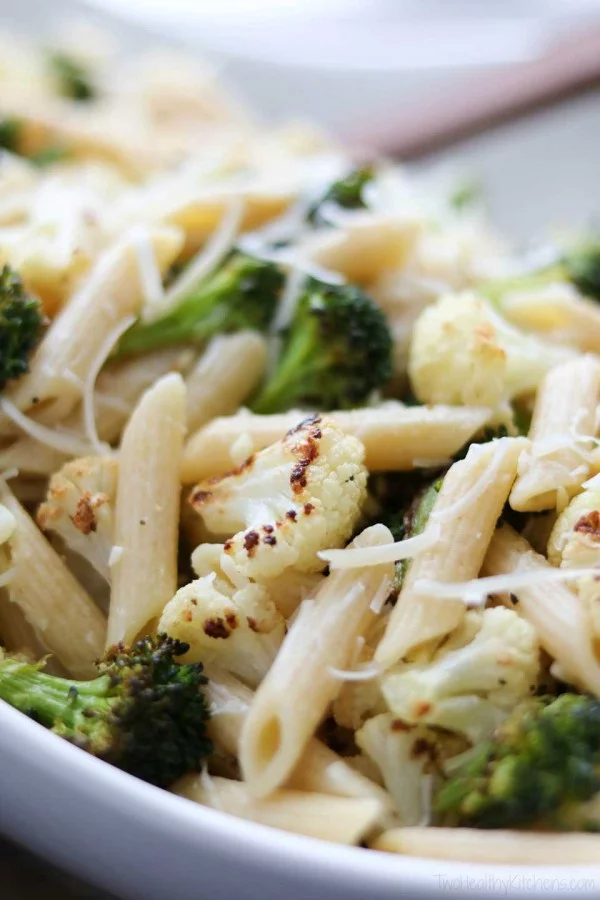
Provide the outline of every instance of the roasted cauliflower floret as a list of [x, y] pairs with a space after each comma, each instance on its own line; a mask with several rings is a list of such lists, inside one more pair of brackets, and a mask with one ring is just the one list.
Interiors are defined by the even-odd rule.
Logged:
[[261, 681], [272, 663], [285, 634], [285, 622], [263, 587], [249, 583], [239, 589], [219, 575], [212, 574], [200, 578], [181, 588], [166, 606], [159, 621], [158, 630], [188, 644], [190, 648], [184, 659], [188, 661], [201, 661], [207, 666], [215, 662], [253, 687]]
[[425, 309], [416, 321], [412, 336], [409, 357], [409, 375], [413, 391], [422, 403], [480, 405], [497, 408], [506, 400], [533, 393], [549, 370], [573, 357], [573, 351], [540, 340], [519, 330], [508, 323], [497, 313], [489, 302], [470, 291], [444, 296]]
[[[554, 565], [563, 568], [584, 568], [600, 566], [600, 487], [590, 487], [574, 498], [563, 511], [556, 521], [550, 535], [547, 550], [548, 559]], [[578, 580], [574, 587], [588, 610], [593, 634], [596, 642], [600, 642], [600, 581], [588, 576]]]
[[225, 539], [223, 555], [231, 560], [239, 574], [263, 585], [290, 568], [306, 573], [318, 572], [324, 567], [317, 555], [318, 550], [343, 546], [356, 528], [366, 496], [367, 471], [364, 465], [364, 448], [358, 439], [343, 432], [325, 417], [313, 416], [302, 422], [279, 441], [248, 459], [232, 473], [198, 484], [191, 493], [190, 501], [211, 533]]
[[395, 716], [408, 723], [438, 726], [463, 735], [474, 743], [488, 738], [516, 703], [530, 695], [535, 687], [539, 670], [539, 647], [535, 629], [512, 610], [501, 607], [485, 609], [480, 615], [480, 624], [475, 636], [465, 646], [449, 649], [442, 647], [428, 664], [402, 664], [383, 679], [382, 691], [389, 708]]
[[69, 549], [86, 559], [106, 581], [110, 581], [109, 559], [113, 545], [114, 523], [114, 505], [116, 496], [118, 473], [118, 464], [116, 459], [109, 457], [87, 457], [70, 461], [50, 479], [46, 501], [39, 508], [36, 521], [42, 530], [54, 532], [62, 538]]

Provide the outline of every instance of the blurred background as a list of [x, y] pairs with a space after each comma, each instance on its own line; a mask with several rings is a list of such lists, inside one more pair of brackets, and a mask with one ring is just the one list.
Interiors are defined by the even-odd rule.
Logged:
[[[268, 121], [300, 116], [311, 118], [360, 151], [376, 152], [413, 160], [419, 168], [444, 167], [480, 180], [486, 190], [490, 213], [498, 226], [521, 240], [542, 229], [588, 224], [600, 207], [600, 187], [593, 148], [600, 142], [600, 0], [292, 0], [41, 0], [36, 1], [35, 27], [47, 32], [61, 16], [85, 7], [102, 21], [109, 13], [125, 46], [136, 48], [161, 40], [185, 44], [214, 63], [219, 74]], [[11, 18], [24, 19], [27, 28], [32, 28], [31, 0], [23, 4], [6, 3]]]

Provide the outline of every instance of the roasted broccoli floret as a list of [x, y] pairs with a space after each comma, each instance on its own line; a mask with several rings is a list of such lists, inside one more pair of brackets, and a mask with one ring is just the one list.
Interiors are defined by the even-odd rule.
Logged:
[[483, 745], [480, 752], [472, 758], [443, 785], [436, 798], [436, 811], [450, 824], [487, 828], [509, 828], [535, 824], [560, 830], [574, 827], [596, 827], [577, 814], [578, 808], [600, 791], [600, 702], [591, 696], [566, 693], [556, 698], [547, 696], [530, 699], [517, 706], [509, 718], [498, 727], [492, 740]]
[[312, 224], [317, 225], [322, 224], [323, 220], [321, 213], [323, 208], [326, 204], [334, 204], [346, 209], [356, 209], [365, 208], [365, 203], [363, 197], [363, 189], [374, 177], [375, 172], [373, 165], [367, 165], [351, 171], [348, 175], [332, 184], [327, 190], [316, 202], [311, 205], [307, 214], [307, 220]]
[[299, 301], [291, 323], [283, 336], [281, 352], [274, 371], [250, 405], [255, 413], [270, 414], [294, 408], [327, 410], [352, 408], [365, 402], [371, 393], [385, 385], [392, 375], [392, 338], [384, 315], [371, 299], [359, 289], [350, 285], [334, 286], [309, 278]]
[[43, 663], [34, 664], [7, 656], [0, 658], [0, 698], [82, 749], [152, 784], [168, 786], [184, 774], [197, 769], [212, 747], [204, 729], [209, 712], [202, 689], [207, 682], [200, 663], [181, 665], [174, 660], [189, 650], [188, 644], [160, 635], [139, 640], [129, 649], [120, 644], [111, 648], [97, 665], [100, 676], [90, 681], [73, 681], [50, 675], [40, 670]]
[[80, 62], [72, 56], [63, 52], [53, 52], [48, 57], [48, 65], [51, 73], [56, 82], [58, 91], [64, 96], [76, 101], [85, 102], [95, 99], [98, 94], [90, 73]]
[[246, 329], [264, 331], [271, 321], [284, 280], [283, 274], [274, 264], [234, 251], [217, 271], [193, 289], [165, 316], [149, 323], [136, 322], [120, 341], [117, 355], [124, 356], [183, 343], [203, 344], [216, 335]]
[[30, 353], [41, 338], [45, 321], [39, 302], [27, 293], [20, 277], [16, 271], [6, 265], [0, 271], [0, 392], [4, 388], [7, 382], [19, 377], [28, 371]]

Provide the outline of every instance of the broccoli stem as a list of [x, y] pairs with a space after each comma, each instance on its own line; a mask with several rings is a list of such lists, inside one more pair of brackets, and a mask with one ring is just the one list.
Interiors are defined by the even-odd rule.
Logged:
[[[317, 373], [325, 370], [326, 366], [320, 364], [320, 360], [315, 353], [318, 338], [317, 329], [308, 327], [301, 329], [293, 330], [276, 372], [265, 384], [251, 403], [252, 411], [258, 414], [269, 414], [289, 410], [294, 404], [294, 399], [297, 394], [302, 392], [303, 385], [307, 376], [313, 377]], [[319, 398], [314, 398], [318, 405]]]
[[85, 682], [70, 681], [39, 671], [38, 666], [17, 660], [6, 659], [0, 662], [0, 698], [14, 707], [48, 727], [53, 727], [57, 721], [70, 728], [84, 727], [89, 729], [91, 722], [89, 715], [90, 711], [108, 710], [110, 706], [110, 680], [107, 675]]
[[247, 329], [265, 330], [273, 314], [283, 280], [283, 273], [272, 264], [234, 251], [218, 270], [186, 295], [171, 311], [158, 320], [148, 323], [136, 322], [122, 338], [117, 349], [117, 356], [126, 356], [184, 343], [203, 344], [218, 334]]

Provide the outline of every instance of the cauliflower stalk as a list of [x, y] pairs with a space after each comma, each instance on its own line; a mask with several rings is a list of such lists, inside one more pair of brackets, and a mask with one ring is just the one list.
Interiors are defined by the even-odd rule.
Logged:
[[502, 318], [488, 301], [471, 291], [443, 296], [424, 310], [415, 323], [409, 354], [409, 375], [413, 391], [420, 402], [429, 404], [480, 405], [498, 408], [506, 401], [533, 393], [549, 370], [573, 357], [573, 351], [547, 342], [520, 331]]
[[300, 573], [317, 573], [324, 568], [316, 553], [323, 549], [341, 547], [351, 536], [358, 522], [366, 496], [367, 471], [364, 465], [364, 448], [358, 439], [343, 432], [326, 417], [313, 416], [303, 421], [282, 439], [251, 457], [229, 474], [199, 484], [193, 489], [190, 500], [209, 532], [224, 539], [222, 569], [230, 574], [232, 562], [238, 574], [261, 585], [267, 585], [291, 568]]
[[429, 804], [428, 799], [432, 789], [431, 765], [435, 755], [435, 736], [431, 730], [421, 726], [409, 727], [398, 721], [389, 713], [382, 713], [367, 720], [355, 736], [358, 747], [374, 763], [381, 774], [384, 785], [394, 800], [403, 826], [427, 824]]
[[188, 644], [190, 648], [184, 661], [202, 662], [206, 665], [217, 664], [253, 687], [258, 685], [273, 662], [285, 634], [285, 622], [263, 587], [250, 583], [238, 588], [220, 574], [214, 573], [197, 579], [179, 590], [163, 611], [157, 630]]
[[[600, 566], [600, 486], [591, 486], [573, 499], [556, 520], [548, 541], [547, 553], [549, 561], [554, 565], [563, 568], [584, 568]], [[574, 586], [588, 611], [592, 631], [596, 642], [600, 641], [600, 583], [594, 577], [582, 577]]]
[[512, 610], [500, 606], [470, 615], [474, 622], [479, 615], [479, 629], [465, 646], [449, 649], [443, 645], [428, 663], [400, 665], [384, 678], [382, 688], [384, 697], [393, 715], [408, 723], [441, 727], [463, 735], [473, 743], [487, 739], [516, 703], [531, 694], [536, 684], [539, 668], [539, 647], [535, 629]]
[[87, 560], [106, 581], [110, 583], [110, 570], [109, 561], [113, 545], [114, 525], [114, 507], [116, 496], [118, 473], [118, 464], [116, 459], [108, 457], [86, 457], [68, 462], [50, 480], [46, 501], [39, 508], [36, 521], [42, 530], [53, 532], [61, 537], [69, 549]]

